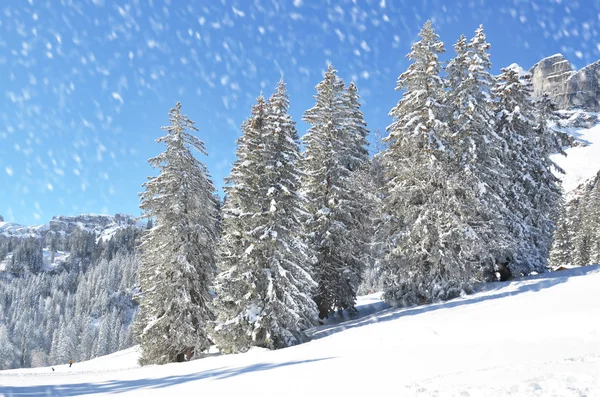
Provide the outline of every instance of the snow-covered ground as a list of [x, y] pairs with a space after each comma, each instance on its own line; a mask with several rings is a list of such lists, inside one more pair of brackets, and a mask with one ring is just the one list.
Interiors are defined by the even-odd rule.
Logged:
[[557, 175], [563, 180], [563, 188], [566, 193], [570, 192], [582, 183], [595, 176], [600, 170], [600, 123], [589, 129], [574, 129], [566, 131], [573, 135], [580, 141], [586, 143], [586, 146], [579, 146], [570, 148], [566, 150], [567, 156], [557, 155], [553, 155], [552, 158], [566, 173]]
[[219, 356], [214, 354], [192, 362], [140, 368], [136, 365], [137, 353], [135, 348], [68, 367], [25, 369], [0, 372], [0, 396], [68, 396], [91, 395], [180, 396], [196, 395], [223, 396], [451, 396], [471, 397], [476, 396], [577, 396], [600, 397], [600, 265], [536, 276], [508, 283], [487, 284], [476, 294], [445, 303], [405, 309], [386, 309], [376, 295], [361, 299], [361, 317], [336, 324], [332, 322], [312, 330], [313, 341], [303, 345], [277, 351], [254, 350], [246, 354]]
[[44, 248], [43, 251], [43, 262], [45, 271], [49, 271], [55, 268], [59, 265], [66, 262], [68, 259], [70, 254], [69, 252], [61, 251], [54, 252], [54, 256], [51, 250]]

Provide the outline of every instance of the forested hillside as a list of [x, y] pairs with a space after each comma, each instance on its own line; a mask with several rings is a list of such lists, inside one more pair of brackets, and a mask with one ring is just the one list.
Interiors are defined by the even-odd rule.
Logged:
[[131, 346], [133, 342], [130, 327], [137, 305], [132, 298], [139, 289], [138, 266], [135, 251], [142, 231], [128, 215], [123, 222], [119, 222], [120, 215], [104, 225], [101, 217], [95, 217], [86, 225], [80, 223], [73, 227], [60, 216], [44, 227], [27, 228], [4, 224], [0, 239], [0, 255], [3, 259], [0, 271], [0, 362], [0, 369], [59, 364], [72, 360], [77, 361], [100, 356]]
[[585, 266], [600, 263], [600, 171], [595, 177], [579, 186], [571, 195], [571, 200], [563, 204], [557, 224], [549, 263], [553, 266]]

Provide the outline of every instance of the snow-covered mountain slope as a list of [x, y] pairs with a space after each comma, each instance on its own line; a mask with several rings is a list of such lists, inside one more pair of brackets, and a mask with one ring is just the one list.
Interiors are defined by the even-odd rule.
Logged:
[[[87, 362], [49, 368], [25, 369], [0, 372], [0, 396], [45, 395], [51, 396], [106, 395], [167, 396], [175, 395], [309, 396], [509, 396], [600, 396], [600, 266], [591, 266], [505, 283], [487, 284], [476, 294], [444, 303], [405, 309], [386, 309], [345, 323], [325, 325], [312, 330], [313, 342], [277, 351], [254, 350], [245, 354], [222, 356], [214, 354], [193, 362], [140, 368], [136, 365], [137, 352], [134, 348]], [[372, 296], [363, 300], [363, 314], [383, 304]]]
[[42, 230], [47, 230], [48, 225], [34, 226], [26, 226], [10, 222], [0, 222], [0, 234], [7, 236], [33, 237], [38, 236]]
[[145, 227], [146, 223], [126, 214], [107, 215], [87, 214], [73, 216], [55, 216], [48, 224], [33, 226], [26, 226], [8, 222], [0, 222], [0, 233], [5, 236], [28, 237], [34, 237], [39, 236], [46, 231], [51, 231], [70, 234], [77, 228], [90, 232], [94, 232], [98, 237], [108, 241], [114, 234], [120, 228], [134, 225], [141, 228]]
[[[566, 151], [567, 156], [556, 154], [551, 157], [559, 166], [565, 170], [565, 174], [558, 174], [563, 183], [563, 188], [568, 198], [570, 193], [581, 184], [595, 176], [600, 170], [600, 123], [588, 128], [565, 128], [564, 131], [574, 136], [582, 145], [569, 148]], [[597, 118], [597, 114], [590, 114]]]
[[[49, 249], [45, 248], [42, 250], [43, 258], [43, 271], [50, 271], [52, 270], [61, 264], [67, 261], [69, 257], [69, 253], [64, 251], [51, 252]], [[12, 259], [12, 253], [9, 253], [6, 258], [2, 261], [0, 261], [0, 272], [5, 271], [7, 266]]]

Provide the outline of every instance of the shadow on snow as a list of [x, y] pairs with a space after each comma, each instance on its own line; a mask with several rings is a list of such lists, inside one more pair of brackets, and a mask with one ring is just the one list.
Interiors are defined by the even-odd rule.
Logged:
[[18, 386], [0, 387], [0, 396], [6, 397], [61, 396], [66, 397], [97, 394], [102, 393], [122, 393], [134, 390], [145, 389], [159, 389], [204, 379], [225, 379], [248, 373], [258, 372], [283, 367], [327, 360], [334, 357], [279, 363], [260, 363], [238, 368], [219, 368], [190, 374], [169, 376], [160, 378], [150, 378], [126, 380], [114, 380], [98, 383], [86, 383], [55, 385]]
[[329, 319], [328, 324], [310, 329], [306, 332], [312, 340], [323, 338], [349, 329], [357, 328], [371, 324], [390, 321], [405, 317], [429, 312], [474, 304], [529, 292], [537, 292], [568, 281], [569, 278], [600, 272], [600, 265], [594, 265], [557, 272], [551, 272], [505, 282], [486, 283], [477, 285], [474, 294], [448, 301], [421, 306], [405, 308], [391, 308], [381, 301], [363, 306], [359, 308], [358, 318], [347, 320], [347, 317]]

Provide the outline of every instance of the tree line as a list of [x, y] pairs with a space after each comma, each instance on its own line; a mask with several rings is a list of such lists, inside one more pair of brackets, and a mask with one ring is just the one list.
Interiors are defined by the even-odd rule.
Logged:
[[575, 192], [575, 197], [566, 203], [562, 203], [560, 210], [549, 260], [551, 266], [556, 267], [565, 265], [570, 266], [584, 266], [600, 263], [600, 172], [593, 179], [579, 187]]
[[310, 127], [301, 140], [288, 111], [289, 100], [283, 78], [269, 98], [259, 96], [242, 128], [231, 173], [227, 179], [222, 209], [214, 195], [215, 189], [207, 168], [193, 153], [206, 154], [203, 142], [193, 134], [198, 128], [181, 111], [180, 102], [170, 112], [165, 134], [156, 141], [165, 145], [165, 151], [148, 161], [159, 173], [145, 182], [140, 204], [144, 216], [153, 220], [153, 226], [142, 238], [140, 262], [140, 308], [135, 323], [135, 333], [142, 350], [141, 364], [158, 364], [189, 359], [202, 353], [214, 342], [223, 353], [243, 352], [254, 346], [275, 349], [306, 342], [305, 330], [330, 315], [355, 312], [356, 291], [367, 282], [382, 287], [385, 299], [395, 306], [421, 304], [455, 297], [472, 291], [473, 284], [546, 271], [561, 186], [552, 169], [560, 171], [549, 155], [561, 151], [568, 139], [551, 127], [556, 112], [548, 96], [533, 99], [530, 76], [513, 67], [502, 69], [500, 76], [491, 75], [490, 45], [481, 26], [469, 41], [462, 35], [454, 46], [455, 56], [444, 65], [439, 58], [445, 47], [428, 20], [408, 55], [410, 66], [400, 75], [396, 89], [403, 95], [390, 112], [392, 119], [380, 153], [369, 160], [367, 140], [368, 132], [355, 83], [345, 84], [331, 64], [316, 87], [315, 104], [302, 118]]
[[[10, 268], [0, 273], [0, 369], [21, 368], [65, 364], [70, 360], [81, 361], [111, 353], [132, 346], [134, 342], [131, 327], [137, 308], [134, 296], [139, 290], [138, 262], [134, 252], [141, 231], [133, 226], [118, 231], [108, 242], [90, 240], [88, 232], [77, 229], [70, 235], [62, 234], [58, 250], [72, 248], [70, 255], [66, 262], [49, 271], [38, 271], [27, 265], [17, 270]], [[17, 252], [33, 245], [40, 246], [44, 238], [12, 238], [0, 239], [5, 244], [11, 244]], [[93, 242], [94, 249], [89, 252], [87, 247]], [[41, 248], [34, 251], [41, 256]], [[20, 258], [14, 263], [22, 263]]]

